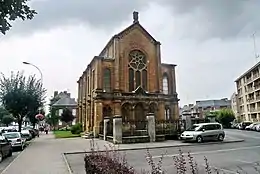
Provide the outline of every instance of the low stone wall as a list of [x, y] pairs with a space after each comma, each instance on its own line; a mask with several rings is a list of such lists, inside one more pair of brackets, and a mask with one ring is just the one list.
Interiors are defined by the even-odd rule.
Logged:
[[123, 137], [122, 139], [122, 143], [126, 144], [137, 143], [143, 143], [150, 142], [150, 140], [149, 136], [130, 136], [126, 137]]

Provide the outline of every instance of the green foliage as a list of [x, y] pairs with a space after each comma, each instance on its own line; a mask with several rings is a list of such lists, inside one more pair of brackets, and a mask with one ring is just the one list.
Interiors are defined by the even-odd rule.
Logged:
[[57, 125], [59, 120], [59, 116], [58, 116], [54, 113], [49, 113], [46, 117], [46, 119], [47, 123], [51, 125], [52, 126], [56, 126]]
[[10, 115], [10, 113], [2, 106], [0, 106], [0, 121], [2, 121], [2, 118], [6, 115]]
[[12, 72], [10, 77], [7, 78], [3, 73], [0, 79], [0, 99], [3, 105], [14, 117], [19, 125], [19, 131], [21, 130], [21, 126], [23, 121], [23, 118], [29, 114], [29, 115], [33, 112], [34, 112], [43, 105], [45, 98], [46, 91], [42, 86], [41, 80], [37, 80], [34, 76], [29, 76], [27, 79], [20, 71], [15, 74]]
[[221, 110], [216, 112], [217, 114], [217, 118], [216, 118], [218, 122], [220, 122], [224, 127], [228, 128], [232, 125], [230, 124], [235, 118], [234, 112], [230, 109], [223, 109]]
[[3, 115], [2, 122], [2, 123], [6, 125], [7, 127], [15, 120], [13, 116], [11, 115], [5, 115], [4, 117]]
[[72, 134], [71, 131], [55, 131], [53, 132], [55, 136], [55, 138], [71, 138], [80, 137], [80, 135], [78, 134]]
[[29, 112], [27, 115], [27, 119], [28, 117], [30, 121], [32, 124], [34, 128], [35, 126], [35, 124], [38, 123], [39, 120], [35, 118], [36, 115], [40, 113], [40, 114], [45, 115], [45, 112], [42, 108], [39, 113], [39, 109], [33, 108], [35, 109], [33, 109], [30, 111]]
[[0, 32], [4, 34], [13, 26], [9, 23], [12, 21], [14, 21], [18, 18], [19, 18], [23, 20], [29, 19], [30, 21], [37, 13], [36, 11], [31, 9], [27, 4], [29, 0], [1, 0], [0, 3]]
[[49, 113], [46, 118], [48, 123], [50, 124], [50, 125], [55, 127], [58, 123], [60, 118], [56, 113], [56, 109], [52, 107], [53, 104], [57, 102], [60, 98], [61, 97], [56, 96], [54, 97], [53, 97], [50, 99], [49, 110], [50, 115]]
[[63, 108], [63, 112], [60, 119], [62, 120], [60, 121], [64, 121], [62, 122], [68, 123], [74, 120], [74, 117], [71, 110], [69, 108], [65, 108], [64, 110]]
[[82, 124], [80, 123], [78, 123], [74, 125], [71, 127], [71, 133], [74, 134], [80, 134], [82, 131]]

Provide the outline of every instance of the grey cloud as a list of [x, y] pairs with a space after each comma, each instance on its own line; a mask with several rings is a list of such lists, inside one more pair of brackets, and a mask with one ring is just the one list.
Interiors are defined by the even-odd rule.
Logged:
[[[200, 25], [203, 33], [202, 37], [218, 38], [225, 39], [232, 38], [240, 36], [248, 36], [248, 34], [252, 34], [253, 31], [258, 31], [260, 28], [260, 21], [258, 15], [258, 11], [260, 11], [260, 0], [193, 0], [195, 1], [187, 0], [165, 0], [164, 3], [168, 6], [172, 7], [173, 15], [189, 15], [189, 22], [187, 25], [188, 30], [193, 30], [194, 24]], [[196, 35], [196, 32], [193, 34]]]
[[12, 29], [9, 33], [11, 34], [24, 33], [22, 34], [30, 33], [37, 30], [46, 30], [60, 26], [69, 24], [72, 25], [78, 25], [87, 23], [94, 27], [96, 27], [108, 30], [116, 26], [125, 19], [134, 11], [132, 10], [138, 10], [148, 2], [145, 0], [142, 1], [138, 0], [133, 0], [129, 1], [121, 0], [61, 0], [36, 0], [31, 3], [32, 8], [36, 10], [38, 13], [33, 20], [29, 21], [15, 22]]
[[[59, 0], [34, 0], [32, 3], [32, 7], [37, 10], [39, 14], [31, 21], [15, 22], [13, 29], [7, 34], [11, 35], [17, 33], [21, 34], [31, 33], [38, 30], [47, 30], [56, 27], [66, 25], [71, 25], [90, 24], [93, 28], [97, 28], [107, 30], [111, 30], [123, 21], [135, 10], [141, 10], [148, 7], [148, 3], [155, 2], [162, 6], [166, 6], [171, 9], [173, 16], [177, 15], [180, 17], [186, 15], [188, 18], [184, 25], [176, 26], [177, 27], [181, 27], [181, 30], [186, 30], [186, 33], [192, 33], [186, 37], [193, 37], [197, 39], [219, 38], [224, 39], [233, 38], [239, 36], [248, 37], [248, 35], [260, 29], [260, 21], [257, 12], [260, 11], [260, 0], [130, 0]], [[200, 27], [194, 27], [195, 25]]]

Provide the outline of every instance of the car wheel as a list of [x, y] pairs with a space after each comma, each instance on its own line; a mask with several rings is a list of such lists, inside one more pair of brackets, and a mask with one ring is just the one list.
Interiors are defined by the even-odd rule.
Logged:
[[21, 145], [20, 150], [23, 151], [24, 149], [24, 145]]
[[196, 139], [197, 143], [202, 143], [203, 142], [203, 138], [200, 136], [199, 135]]
[[12, 155], [12, 149], [10, 149], [8, 155], [6, 156], [11, 157]]
[[0, 154], [0, 164], [3, 160], [3, 155], [1, 151]]
[[223, 141], [224, 139], [224, 135], [222, 134], [221, 133], [218, 137], [219, 142], [220, 141]]

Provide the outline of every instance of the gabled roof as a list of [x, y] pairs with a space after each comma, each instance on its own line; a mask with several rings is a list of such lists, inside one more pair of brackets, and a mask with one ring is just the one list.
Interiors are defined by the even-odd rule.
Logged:
[[229, 100], [222, 99], [218, 100], [208, 100], [196, 101], [196, 107], [200, 107], [204, 108], [209, 107], [214, 107], [227, 106], [231, 106], [231, 101]]
[[159, 44], [161, 43], [157, 41], [143, 26], [139, 23], [138, 18], [137, 16], [137, 20], [136, 18], [135, 20], [135, 14], [137, 13], [138, 16], [138, 14], [139, 13], [135, 12], [133, 12], [133, 16], [134, 20], [133, 24], [132, 24], [117, 34], [112, 37], [108, 42], [104, 48], [99, 55], [100, 56], [102, 56], [103, 53], [110, 44], [112, 44], [113, 40], [116, 38], [120, 38], [129, 31], [135, 27], [139, 27], [144, 34], [151, 39], [151, 41], [157, 44]]
[[60, 107], [73, 106], [77, 106], [77, 103], [74, 98], [71, 98], [67, 96], [63, 96], [65, 97], [60, 98], [57, 102], [52, 105], [52, 106], [56, 107]]

